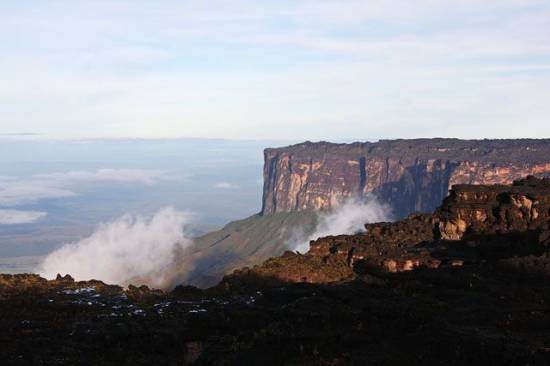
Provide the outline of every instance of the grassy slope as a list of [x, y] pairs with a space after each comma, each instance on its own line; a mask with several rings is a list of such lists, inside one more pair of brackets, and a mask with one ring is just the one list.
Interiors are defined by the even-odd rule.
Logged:
[[302, 211], [298, 212], [280, 213], [262, 216], [257, 214], [242, 220], [235, 221], [228, 224], [220, 230], [209, 233], [195, 239], [194, 244], [190, 248], [180, 255], [176, 265], [169, 275], [172, 279], [173, 284], [185, 283], [203, 287], [214, 285], [220, 280], [223, 275], [237, 268], [258, 264], [270, 257], [279, 255], [289, 249], [288, 244], [289, 240], [297, 235], [300, 231], [307, 235], [312, 233], [316, 225], [317, 215], [313, 212]]

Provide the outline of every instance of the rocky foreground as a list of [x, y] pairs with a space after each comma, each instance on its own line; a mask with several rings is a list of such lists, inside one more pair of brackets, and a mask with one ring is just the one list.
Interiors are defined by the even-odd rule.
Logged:
[[305, 254], [287, 252], [258, 266], [242, 269], [225, 278], [219, 285], [205, 290], [181, 286], [168, 293], [141, 287], [124, 289], [97, 281], [75, 282], [68, 275], [49, 282], [35, 275], [0, 275], [0, 358], [5, 365], [140, 364], [302, 365], [395, 364], [499, 364], [550, 365], [550, 180], [530, 178], [508, 186], [485, 186], [457, 185], [433, 215], [412, 215], [400, 222], [369, 224], [366, 233], [322, 238], [311, 243], [311, 250]]

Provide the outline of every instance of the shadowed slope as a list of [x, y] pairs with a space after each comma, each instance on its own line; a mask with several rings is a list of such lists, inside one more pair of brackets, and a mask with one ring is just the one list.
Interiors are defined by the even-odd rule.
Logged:
[[192, 247], [187, 250], [175, 261], [176, 265], [169, 272], [168, 276], [174, 279], [170, 281], [175, 284], [184, 283], [202, 287], [211, 286], [219, 282], [223, 275], [237, 268], [257, 264], [268, 258], [282, 254], [288, 247], [288, 241], [299, 232], [307, 237], [315, 230], [317, 219], [317, 213], [310, 211], [301, 212], [279, 213], [271, 215], [254, 215], [248, 218], [230, 223], [220, 230], [196, 238]]
[[[547, 253], [550, 236], [550, 180], [527, 179], [512, 186], [458, 186], [435, 214], [413, 215], [399, 222], [369, 224], [367, 233], [326, 237], [311, 243], [311, 250], [304, 255], [289, 252], [266, 261], [263, 265], [239, 270], [228, 276], [217, 286], [202, 290], [189, 286], [179, 286], [169, 293], [131, 286], [126, 290], [97, 281], [75, 282], [67, 275], [50, 282], [33, 275], [0, 275], [0, 358], [8, 365], [39, 364], [80, 364], [309, 365], [398, 364], [417, 365], [470, 365], [475, 364], [550, 365], [550, 258]], [[260, 232], [268, 224], [254, 217], [226, 228], [231, 234]], [[228, 239], [223, 230], [208, 240]], [[260, 247], [246, 246], [241, 251], [258, 251]]]

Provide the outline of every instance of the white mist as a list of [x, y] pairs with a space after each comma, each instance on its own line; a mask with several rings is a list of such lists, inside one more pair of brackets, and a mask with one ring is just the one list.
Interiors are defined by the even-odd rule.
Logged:
[[183, 228], [190, 218], [190, 214], [168, 207], [160, 210], [152, 217], [148, 218], [126, 214], [112, 222], [100, 225], [92, 235], [76, 243], [67, 244], [47, 256], [39, 269], [40, 275], [47, 278], [54, 278], [57, 273], [69, 274], [78, 280], [98, 279], [105, 282], [126, 285], [131, 281], [135, 284], [143, 284], [155, 287], [162, 287], [166, 285], [163, 273], [172, 263], [177, 252], [188, 246], [191, 240], [186, 237]]
[[330, 235], [353, 234], [365, 230], [364, 225], [370, 223], [391, 220], [391, 208], [387, 205], [381, 203], [373, 196], [367, 196], [364, 200], [360, 201], [356, 200], [349, 200], [340, 205], [329, 212], [319, 214], [318, 223], [315, 232], [307, 237], [295, 236], [291, 243], [290, 247], [302, 253], [309, 251], [309, 241]]

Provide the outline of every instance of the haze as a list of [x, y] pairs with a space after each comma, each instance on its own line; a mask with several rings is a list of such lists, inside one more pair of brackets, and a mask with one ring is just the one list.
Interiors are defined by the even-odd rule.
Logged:
[[48, 138], [133, 137], [204, 137], [319, 140], [326, 139], [416, 137], [538, 137], [550, 134], [548, 95], [550, 91], [550, 2], [537, 0], [441, 1], [207, 1], [65, 1], [5, 1], [0, 4], [0, 106], [0, 134], [36, 134]]
[[[62, 245], [90, 235], [100, 223], [107, 223], [126, 213], [149, 216], [166, 205], [191, 214], [186, 221], [186, 231], [192, 235], [203, 233], [235, 219], [245, 217], [259, 211], [261, 206], [263, 150], [265, 141], [237, 141], [182, 139], [168, 140], [107, 140], [53, 141], [0, 140], [0, 256], [43, 255]], [[271, 140], [269, 144], [283, 144]]]

